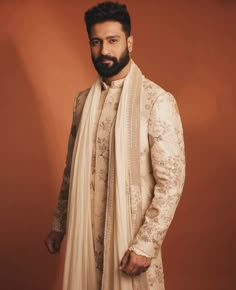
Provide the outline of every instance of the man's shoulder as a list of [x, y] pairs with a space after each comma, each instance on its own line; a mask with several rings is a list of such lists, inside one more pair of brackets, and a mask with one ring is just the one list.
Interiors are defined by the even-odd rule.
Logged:
[[79, 92], [76, 96], [75, 99], [74, 106], [76, 110], [80, 104], [81, 105], [82, 103], [82, 107], [85, 102], [86, 98], [87, 97], [90, 90], [90, 88], [88, 88], [84, 90]]
[[143, 84], [143, 91], [142, 103], [144, 106], [145, 110], [151, 110], [153, 109], [155, 104], [159, 107], [160, 104], [164, 104], [165, 106], [178, 108], [177, 102], [173, 94], [163, 88], [157, 84], [150, 80], [144, 77]]
[[143, 87], [144, 93], [148, 94], [152, 94], [153, 95], [158, 96], [162, 94], [167, 93], [167, 91], [159, 85], [149, 79], [145, 77], [144, 76], [143, 83]]
[[88, 94], [90, 90], [90, 88], [86, 88], [88, 89], [83, 90], [78, 93], [77, 98], [86, 97], [87, 97]]
[[82, 110], [85, 103], [86, 98], [88, 95], [90, 88], [84, 90], [79, 92], [76, 96], [74, 102], [74, 114], [80, 114]]
[[148, 108], [152, 108], [154, 104], [162, 100], [162, 99], [166, 99], [168, 95], [170, 95], [171, 94], [159, 85], [150, 80], [145, 77], [144, 77], [143, 81], [143, 85], [142, 102], [143, 105]]

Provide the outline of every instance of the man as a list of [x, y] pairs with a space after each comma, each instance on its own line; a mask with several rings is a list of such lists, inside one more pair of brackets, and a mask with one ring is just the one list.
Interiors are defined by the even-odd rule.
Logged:
[[185, 172], [184, 144], [180, 117], [174, 97], [157, 85], [145, 78], [130, 56], [133, 48], [133, 39], [131, 35], [130, 17], [125, 5], [112, 2], [103, 2], [84, 13], [90, 45], [92, 60], [99, 76], [91, 88], [80, 93], [75, 99], [73, 120], [69, 143], [66, 166], [58, 203], [54, 217], [52, 229], [46, 241], [49, 253], [58, 253], [66, 229], [67, 237], [63, 290], [164, 290], [164, 285], [161, 252], [161, 245], [172, 219], [183, 188]]

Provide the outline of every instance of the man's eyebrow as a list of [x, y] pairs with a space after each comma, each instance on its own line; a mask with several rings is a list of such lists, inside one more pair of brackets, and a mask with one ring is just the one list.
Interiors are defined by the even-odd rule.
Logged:
[[120, 38], [120, 36], [118, 35], [114, 35], [106, 37], [106, 39], [116, 38]]
[[95, 40], [103, 40], [100, 38], [96, 37], [92, 37], [91, 36], [90, 41]]
[[[122, 38], [118, 35], [110, 35], [112, 36], [107, 36], [105, 39], [109, 39], [107, 40], [114, 38]], [[90, 41], [95, 40], [97, 40], [102, 41], [103, 39], [95, 36], [96, 37], [91, 37]]]

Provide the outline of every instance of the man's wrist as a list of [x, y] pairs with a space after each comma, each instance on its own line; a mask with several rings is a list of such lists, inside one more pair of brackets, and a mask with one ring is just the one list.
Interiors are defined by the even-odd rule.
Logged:
[[135, 254], [147, 257], [147, 258], [151, 258], [153, 257], [149, 255], [142, 250], [139, 249], [134, 246], [130, 246], [129, 249], [129, 250], [134, 252]]

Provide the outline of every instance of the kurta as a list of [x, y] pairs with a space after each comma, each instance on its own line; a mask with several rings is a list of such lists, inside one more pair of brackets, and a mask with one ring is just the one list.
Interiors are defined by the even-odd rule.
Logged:
[[[163, 269], [161, 255], [161, 245], [174, 215], [183, 188], [185, 173], [185, 164], [183, 134], [180, 117], [176, 102], [173, 96], [148, 79], [143, 80], [143, 94], [140, 111], [141, 116], [140, 127], [140, 171], [141, 195], [137, 196], [134, 189], [133, 195], [135, 203], [134, 207], [140, 205], [142, 210], [142, 221], [135, 237], [130, 245], [130, 249], [138, 253], [152, 257], [152, 263], [146, 273], [141, 274], [146, 276], [148, 290], [164, 290]], [[103, 246], [106, 241], [104, 237], [104, 226], [108, 209], [106, 209], [107, 178], [109, 159], [109, 141], [110, 131], [115, 118], [123, 81], [119, 80], [112, 83], [110, 88], [105, 88], [102, 92], [94, 126], [94, 142], [92, 163], [91, 194], [92, 217], [94, 245], [97, 270], [98, 289], [101, 289], [103, 265]], [[52, 229], [58, 231], [66, 232], [67, 205], [70, 179], [70, 171], [73, 148], [83, 105], [89, 90], [86, 90], [78, 95], [75, 100], [72, 127], [69, 142], [66, 166], [57, 206], [54, 217]], [[145, 290], [140, 288], [136, 290]]]
[[103, 247], [105, 223], [106, 204], [107, 196], [107, 186], [108, 178], [110, 138], [111, 129], [116, 116], [120, 95], [124, 79], [113, 82], [109, 88], [105, 83], [102, 84], [103, 88], [100, 98], [99, 104], [95, 119], [93, 138], [92, 166], [91, 187], [91, 207], [93, 231], [93, 237], [95, 253], [96, 267], [97, 273], [98, 289], [101, 289], [103, 265]]

